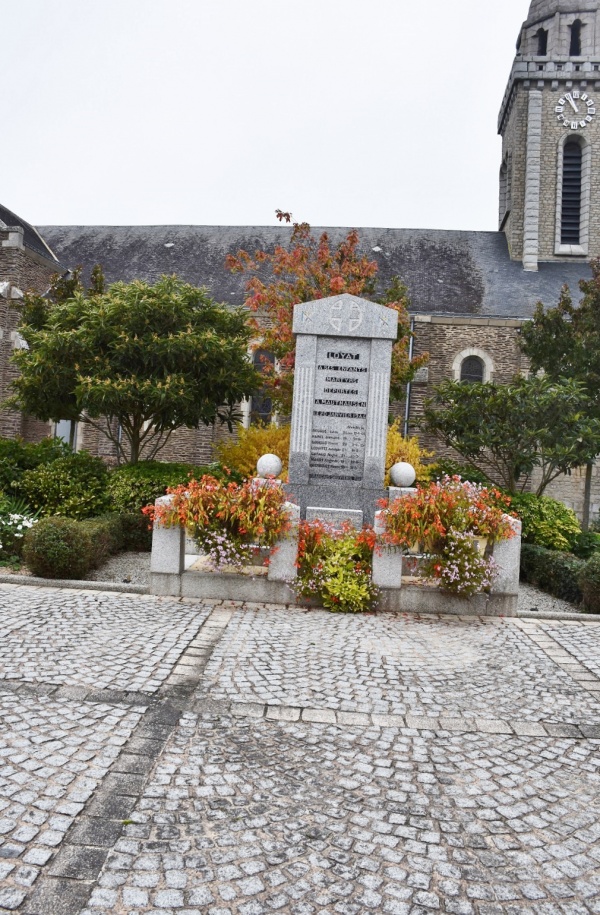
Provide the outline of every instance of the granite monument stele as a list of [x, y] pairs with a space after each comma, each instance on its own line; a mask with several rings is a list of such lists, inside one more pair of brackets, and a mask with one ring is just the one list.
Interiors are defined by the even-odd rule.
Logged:
[[342, 294], [294, 306], [293, 326], [296, 342], [288, 492], [290, 499], [300, 505], [302, 517], [333, 520], [345, 511], [356, 524], [373, 522], [378, 500], [385, 496], [384, 483], [392, 350], [398, 331], [398, 316], [395, 310], [349, 294]]

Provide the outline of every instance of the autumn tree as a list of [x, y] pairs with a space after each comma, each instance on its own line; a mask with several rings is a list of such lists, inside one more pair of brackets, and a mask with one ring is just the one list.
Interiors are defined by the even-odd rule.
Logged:
[[[557, 307], [545, 308], [542, 303], [538, 303], [532, 321], [525, 323], [521, 333], [522, 349], [530, 359], [533, 372], [543, 371], [551, 379], [567, 378], [577, 380], [588, 393], [590, 413], [600, 420], [600, 259], [591, 262], [592, 278], [578, 283], [583, 294], [579, 303], [575, 304], [568, 288], [564, 286]], [[583, 529], [587, 530], [589, 526], [593, 462], [594, 454], [587, 464], [584, 503]]]
[[[328, 233], [324, 232], [318, 237], [313, 236], [309, 223], [294, 223], [288, 247], [277, 245], [272, 253], [260, 249], [252, 254], [242, 250], [226, 259], [226, 265], [232, 272], [248, 274], [245, 305], [252, 313], [250, 324], [255, 334], [256, 347], [274, 354], [276, 366], [265, 360], [262, 365], [263, 387], [277, 409], [286, 414], [291, 413], [295, 348], [295, 342], [292, 330], [294, 305], [345, 293], [377, 301], [397, 311], [399, 319], [397, 340], [393, 348], [391, 390], [392, 400], [403, 397], [404, 386], [428, 357], [422, 356], [409, 360], [408, 343], [410, 336], [407, 289], [396, 277], [388, 290], [377, 296], [377, 263], [359, 252], [359, 233], [353, 229], [339, 245], [332, 245]], [[291, 215], [277, 210], [276, 215], [280, 221], [291, 222]]]
[[141, 458], [154, 458], [176, 428], [223, 422], [231, 426], [238, 417], [237, 404], [259, 387], [260, 378], [247, 357], [251, 332], [242, 309], [231, 309], [212, 300], [206, 290], [185, 283], [174, 276], [161, 278], [154, 286], [143, 282], [116, 283], [106, 288], [100, 270], [94, 270], [91, 288], [84, 290], [78, 273], [66, 279], [56, 278], [48, 296], [27, 296], [23, 302], [19, 332], [26, 344], [13, 357], [21, 375], [15, 380], [9, 405], [45, 421], [76, 420], [96, 428], [113, 442], [120, 461], [135, 463]]

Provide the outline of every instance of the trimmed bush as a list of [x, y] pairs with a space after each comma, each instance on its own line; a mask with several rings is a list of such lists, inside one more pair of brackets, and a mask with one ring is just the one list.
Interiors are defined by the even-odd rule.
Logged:
[[96, 518], [87, 519], [80, 522], [80, 528], [90, 536], [92, 544], [91, 569], [97, 568], [107, 561], [110, 556], [123, 550], [124, 546], [123, 528], [121, 518], [118, 514], [107, 514]]
[[568, 552], [573, 550], [581, 533], [581, 528], [575, 513], [561, 502], [548, 497], [522, 493], [511, 495], [511, 509], [521, 518], [523, 526], [522, 534], [524, 543], [532, 544], [552, 550]]
[[89, 572], [105, 563], [111, 555], [125, 548], [125, 535], [122, 517], [116, 514], [108, 514], [100, 517], [79, 521], [59, 516], [48, 517], [43, 519], [27, 532], [24, 543], [23, 556], [27, 565], [35, 576], [50, 578], [85, 579]]
[[[128, 465], [112, 471], [109, 476], [107, 490], [111, 511], [122, 513], [138, 512], [146, 505], [153, 503], [159, 497], [165, 494], [168, 487], [175, 487], [187, 483], [191, 474], [196, 480], [208, 473], [219, 478], [224, 478], [225, 474], [220, 464], [202, 465], [153, 461], [145, 461], [132, 465]], [[238, 475], [232, 474], [232, 479], [239, 480]]]
[[579, 576], [585, 564], [570, 553], [563, 553], [543, 547], [524, 543], [521, 552], [521, 579], [556, 597], [576, 604], [582, 601], [582, 593], [579, 583]]
[[120, 515], [123, 543], [122, 549], [126, 551], [147, 552], [151, 552], [152, 542], [152, 526], [147, 517], [140, 512], [136, 513], [132, 512], [127, 512]]
[[600, 551], [600, 533], [592, 531], [582, 532], [577, 538], [572, 551], [579, 559], [590, 559], [596, 552]]
[[600, 613], [600, 553], [597, 552], [584, 564], [579, 574], [578, 580], [583, 596], [583, 603], [586, 610], [596, 613]]
[[20, 439], [10, 439], [0, 438], [0, 490], [8, 495], [15, 496], [19, 491], [19, 484], [24, 473], [41, 465], [50, 463], [71, 453], [67, 445], [60, 439], [47, 438], [36, 444], [24, 442]]
[[58, 515], [78, 519], [82, 519], [97, 516], [108, 508], [108, 499], [106, 491], [108, 479], [108, 472], [101, 459], [83, 451], [56, 460], [49, 464], [45, 464], [24, 473], [19, 486], [19, 491], [32, 507], [44, 516]]
[[263, 455], [269, 453], [277, 455], [282, 462], [282, 469], [281, 478], [287, 481], [291, 429], [290, 425], [278, 427], [272, 424], [256, 424], [247, 429], [242, 426], [237, 427], [237, 439], [224, 442], [217, 445], [216, 452], [222, 464], [236, 471], [245, 479], [256, 476], [256, 465], [259, 458]]
[[49, 517], [41, 520], [28, 531], [25, 537], [23, 556], [28, 567], [35, 576], [53, 579], [84, 579], [92, 566], [93, 547], [91, 533], [75, 520], [64, 517]]

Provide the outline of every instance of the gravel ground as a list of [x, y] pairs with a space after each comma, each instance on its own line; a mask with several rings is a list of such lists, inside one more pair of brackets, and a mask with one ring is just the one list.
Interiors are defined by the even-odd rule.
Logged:
[[150, 552], [125, 552], [112, 557], [104, 566], [89, 575], [91, 580], [133, 584], [145, 586], [149, 585], [150, 567]]
[[521, 583], [520, 588], [518, 606], [518, 611], [521, 612], [536, 610], [540, 612], [580, 612], [579, 607], [576, 605], [552, 596], [528, 584]]

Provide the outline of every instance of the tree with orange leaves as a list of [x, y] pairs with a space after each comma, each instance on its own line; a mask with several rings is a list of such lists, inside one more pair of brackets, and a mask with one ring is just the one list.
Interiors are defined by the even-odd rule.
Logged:
[[[312, 234], [310, 224], [294, 222], [289, 247], [276, 246], [272, 253], [260, 250], [251, 255], [243, 250], [227, 257], [226, 267], [235, 273], [248, 273], [245, 304], [252, 313], [250, 323], [257, 335], [257, 347], [272, 353], [277, 363], [276, 367], [265, 360], [262, 365], [265, 393], [272, 398], [274, 407], [285, 414], [291, 413], [295, 346], [292, 326], [294, 304], [347, 293], [379, 302], [399, 312], [398, 337], [393, 349], [391, 389], [391, 400], [399, 400], [403, 395], [404, 385], [413, 377], [417, 369], [427, 361], [427, 355], [410, 360], [408, 346], [410, 336], [407, 289], [397, 276], [393, 278], [390, 288], [382, 295], [376, 296], [377, 263], [359, 252], [359, 236], [356, 230], [350, 231], [344, 240], [334, 247], [325, 231], [317, 238]], [[276, 215], [280, 222], [291, 222], [291, 214], [277, 210]]]

